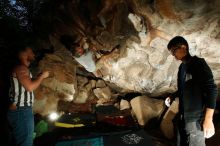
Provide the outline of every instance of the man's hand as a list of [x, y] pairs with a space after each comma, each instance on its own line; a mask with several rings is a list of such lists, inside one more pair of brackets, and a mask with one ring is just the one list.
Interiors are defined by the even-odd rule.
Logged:
[[45, 71], [40, 75], [44, 78], [47, 78], [49, 75], [49, 71]]
[[171, 98], [169, 97], [168, 96], [165, 100], [165, 105], [168, 107], [170, 107], [171, 102]]
[[206, 111], [205, 115], [205, 119], [203, 123], [203, 127], [204, 135], [205, 138], [209, 138], [213, 136], [215, 134], [215, 130], [212, 117], [213, 117], [214, 109], [211, 109], [207, 108]]
[[12, 110], [16, 110], [17, 108], [16, 104], [14, 103], [13, 103], [9, 105], [9, 109]]
[[212, 121], [213, 120], [205, 120], [203, 124], [204, 137], [206, 138], [210, 138], [211, 137], [215, 134], [215, 130], [214, 125]]

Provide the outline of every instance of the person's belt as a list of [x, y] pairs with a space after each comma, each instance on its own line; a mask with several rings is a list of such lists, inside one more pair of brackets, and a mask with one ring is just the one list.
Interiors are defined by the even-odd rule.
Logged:
[[25, 109], [33, 107], [31, 106], [16, 106], [16, 104], [12, 104], [9, 106], [9, 110], [13, 111]]

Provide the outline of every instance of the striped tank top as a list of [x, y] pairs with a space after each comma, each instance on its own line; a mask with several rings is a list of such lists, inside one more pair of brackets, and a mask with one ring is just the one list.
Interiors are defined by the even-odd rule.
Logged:
[[[32, 106], [34, 101], [34, 96], [33, 92], [30, 92], [25, 89], [18, 80], [17, 78], [13, 77], [11, 77], [10, 79], [11, 84], [9, 92], [9, 97], [12, 98], [17, 107]], [[30, 77], [32, 78], [32, 76], [30, 73]]]

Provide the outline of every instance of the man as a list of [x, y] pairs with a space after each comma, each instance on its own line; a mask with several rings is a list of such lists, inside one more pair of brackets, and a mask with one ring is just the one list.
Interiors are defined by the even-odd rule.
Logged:
[[120, 46], [117, 46], [110, 52], [104, 54], [98, 58], [96, 58], [95, 53], [97, 50], [92, 46], [88, 44], [84, 38], [83, 38], [79, 41], [76, 43], [74, 43], [74, 38], [68, 35], [62, 35], [60, 39], [61, 43], [66, 47], [66, 49], [70, 51], [74, 59], [80, 64], [89, 72], [93, 73], [96, 77], [102, 77], [104, 71], [102, 70], [101, 72], [102, 66], [106, 66], [110, 67], [111, 65], [106, 61], [110, 59], [110, 58], [113, 59], [118, 58], [119, 54], [120, 53], [118, 47]]
[[85, 67], [85, 68], [88, 72], [92, 72], [95, 73], [96, 71], [96, 64], [94, 56], [92, 50], [91, 52], [88, 48], [84, 48], [80, 46], [73, 46], [73, 50], [70, 50], [73, 52], [71, 52], [75, 60], [83, 66]]
[[76, 37], [75, 39], [73, 36], [67, 35], [62, 35], [60, 39], [61, 43], [66, 47], [66, 49], [70, 51], [74, 59], [80, 64], [89, 72], [95, 72], [96, 70], [95, 58], [93, 53], [89, 48], [88, 44], [86, 43], [84, 39], [82, 39], [76, 43], [75, 42]]
[[24, 146], [32, 146], [33, 144], [34, 119], [33, 118], [32, 106], [34, 101], [34, 97], [33, 90], [34, 90], [40, 85], [43, 80], [49, 76], [49, 72], [45, 71], [41, 74], [35, 79], [33, 80], [30, 72], [28, 68], [29, 67], [31, 62], [35, 59], [35, 56], [33, 52], [31, 47], [23, 46], [19, 46], [21, 47], [17, 47], [18, 51], [17, 55], [19, 63], [15, 66], [12, 72], [10, 92], [9, 94], [10, 102], [8, 113], [8, 118], [9, 124], [12, 130], [12, 134], [14, 138], [15, 142], [15, 145]]
[[212, 73], [209, 67], [204, 59], [196, 56], [190, 56], [189, 49], [187, 41], [181, 36], [175, 36], [168, 44], [168, 49], [176, 59], [182, 61], [181, 65], [179, 66], [178, 77], [178, 90], [172, 97], [168, 97], [167, 100], [168, 101], [173, 97], [179, 97], [179, 103], [178, 126], [177, 124], [178, 129], [177, 146], [205, 146], [205, 138], [209, 138], [214, 135], [215, 131], [213, 121], [213, 117], [214, 111], [216, 104], [217, 92], [217, 88], [214, 82]]

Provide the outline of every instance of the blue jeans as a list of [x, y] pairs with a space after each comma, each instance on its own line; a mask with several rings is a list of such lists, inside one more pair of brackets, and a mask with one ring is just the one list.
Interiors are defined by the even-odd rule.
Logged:
[[34, 123], [34, 119], [32, 109], [32, 107], [20, 107], [16, 110], [9, 110], [8, 113], [8, 117], [9, 125], [12, 131], [12, 135], [15, 141], [15, 145], [18, 146], [31, 146], [33, 145], [33, 141]]
[[201, 127], [201, 123], [198, 121], [192, 122], [188, 122], [186, 123], [182, 120], [180, 120], [178, 124], [177, 137], [177, 146], [205, 146], [205, 141], [204, 134]]

